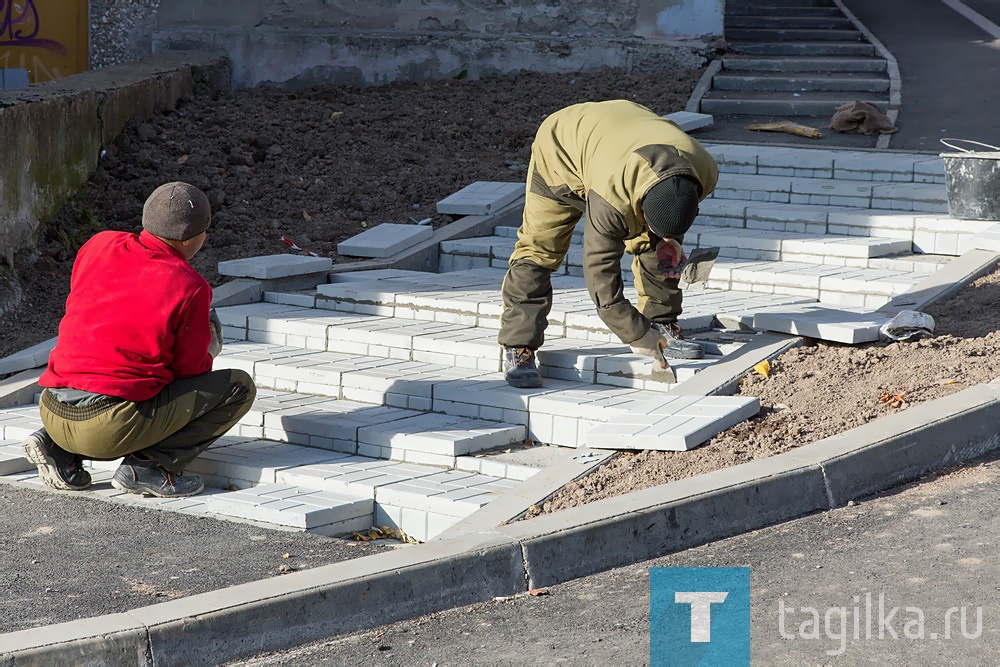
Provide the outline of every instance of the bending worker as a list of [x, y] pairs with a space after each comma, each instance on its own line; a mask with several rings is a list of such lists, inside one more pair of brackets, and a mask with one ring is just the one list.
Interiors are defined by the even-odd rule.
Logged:
[[[542, 386], [534, 352], [542, 345], [552, 301], [551, 273], [563, 263], [577, 222], [585, 212], [583, 267], [586, 284], [602, 321], [622, 342], [666, 368], [665, 357], [695, 359], [705, 356], [700, 344], [683, 339], [677, 321], [682, 309], [682, 295], [678, 281], [686, 259], [680, 244], [697, 215], [699, 202], [715, 189], [719, 170], [709, 152], [672, 122], [635, 103], [619, 100], [573, 105], [553, 113], [542, 122], [532, 146], [523, 219], [502, 288], [504, 307], [498, 341], [504, 348], [504, 373], [509, 384], [518, 388]], [[635, 307], [625, 297], [620, 261], [625, 251], [633, 255], [632, 270], [639, 298]]]

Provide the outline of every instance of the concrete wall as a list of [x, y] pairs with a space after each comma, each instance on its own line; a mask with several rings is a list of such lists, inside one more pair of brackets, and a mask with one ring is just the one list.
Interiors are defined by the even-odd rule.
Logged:
[[472, 78], [522, 69], [565, 73], [597, 68], [604, 65], [634, 70], [701, 66], [705, 59], [697, 53], [712, 38], [722, 36], [724, 0], [560, 0], [425, 0], [416, 3], [403, 0], [213, 0], [160, 0], [152, 50], [213, 48], [225, 52], [233, 64], [234, 85], [248, 87], [269, 83], [292, 87], [320, 83], [374, 85], [399, 79], [414, 80], [445, 78], [464, 72]]
[[52, 217], [70, 196], [78, 190], [95, 171], [101, 147], [113, 141], [131, 118], [146, 118], [163, 109], [174, 108], [182, 97], [191, 95], [196, 87], [225, 88], [230, 84], [228, 63], [218, 55], [177, 52], [155, 56], [139, 63], [79, 74], [0, 95], [0, 135], [3, 139], [4, 158], [0, 163], [0, 271], [8, 272], [33, 259], [37, 230], [42, 222]]
[[461, 32], [508, 36], [520, 34], [548, 35], [554, 31], [564, 35], [596, 37], [666, 36], [718, 36], [722, 34], [723, 0], [488, 0], [280, 0], [160, 0], [157, 22], [159, 30], [195, 25], [206, 27], [249, 28], [263, 25], [288, 29], [329, 29], [365, 31], [430, 32]]

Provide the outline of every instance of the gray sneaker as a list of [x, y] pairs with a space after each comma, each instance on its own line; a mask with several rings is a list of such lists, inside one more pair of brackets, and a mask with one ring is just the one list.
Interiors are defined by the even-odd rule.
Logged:
[[516, 388], [537, 388], [542, 386], [542, 377], [536, 366], [535, 351], [525, 347], [505, 347], [503, 365], [505, 378], [510, 385]]
[[687, 359], [702, 359], [705, 355], [704, 348], [697, 342], [685, 340], [682, 336], [680, 326], [675, 323], [659, 324], [654, 323], [654, 325], [663, 335], [667, 342], [666, 346], [663, 350], [664, 356], [672, 358]]
[[82, 457], [63, 450], [54, 442], [44, 429], [40, 429], [23, 440], [22, 447], [27, 459], [36, 465], [41, 479], [48, 487], [59, 490], [79, 491], [88, 488], [91, 484], [91, 475], [84, 469]]
[[122, 491], [137, 494], [147, 494], [164, 498], [174, 498], [196, 495], [204, 489], [204, 485], [198, 476], [175, 474], [150, 459], [141, 458], [135, 455], [127, 455], [116, 471], [111, 482], [112, 486]]

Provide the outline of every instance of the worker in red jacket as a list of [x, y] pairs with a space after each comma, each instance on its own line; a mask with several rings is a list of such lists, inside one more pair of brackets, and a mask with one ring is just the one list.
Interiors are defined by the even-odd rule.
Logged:
[[57, 343], [41, 378], [40, 415], [45, 427], [23, 440], [25, 455], [37, 465], [41, 479], [52, 489], [83, 490], [92, 482], [82, 463], [84, 459], [123, 460], [112, 479], [113, 486], [125, 492], [178, 498], [197, 494], [205, 487], [199, 477], [183, 474], [185, 467], [214, 441], [228, 431], [249, 409], [257, 393], [252, 378], [240, 369], [211, 370], [222, 347], [221, 324], [211, 309], [212, 291], [208, 283], [189, 263], [204, 245], [211, 218], [210, 205], [204, 192], [186, 183], [174, 182], [159, 186], [144, 203], [141, 234], [107, 231], [96, 234], [80, 249], [74, 264], [65, 315], [60, 323]]

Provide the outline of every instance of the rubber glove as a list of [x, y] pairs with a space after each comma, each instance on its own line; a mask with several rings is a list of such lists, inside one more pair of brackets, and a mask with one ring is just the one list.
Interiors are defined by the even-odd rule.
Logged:
[[667, 346], [667, 342], [663, 335], [654, 325], [643, 337], [631, 343], [630, 347], [633, 353], [643, 355], [649, 357], [658, 365], [660, 369], [666, 369], [668, 365], [663, 353], [663, 349]]
[[656, 252], [658, 263], [657, 269], [668, 279], [680, 279], [683, 269], [687, 262], [687, 258], [680, 244], [676, 241], [672, 239], [662, 239], [657, 246]]

